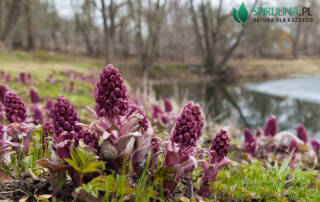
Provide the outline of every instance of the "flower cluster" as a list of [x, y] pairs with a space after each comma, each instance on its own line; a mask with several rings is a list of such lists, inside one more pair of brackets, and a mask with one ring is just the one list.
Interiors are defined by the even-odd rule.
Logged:
[[[251, 130], [247, 128], [246, 128], [244, 132], [244, 140], [245, 142], [244, 147], [247, 153], [248, 153], [253, 156], [255, 155], [256, 147], [256, 140]], [[259, 133], [258, 134], [259, 136]]]
[[35, 88], [31, 88], [30, 93], [30, 98], [32, 103], [35, 104], [39, 103], [41, 99], [39, 94], [37, 90]]
[[4, 103], [6, 115], [7, 118], [10, 123], [17, 122], [24, 122], [27, 116], [25, 104], [23, 102], [16, 94], [9, 92], [5, 94], [4, 99]]
[[69, 102], [70, 101], [62, 96], [59, 96], [54, 106], [53, 116], [55, 132], [56, 136], [59, 136], [62, 132], [66, 131], [69, 132], [73, 131], [78, 132], [81, 130], [81, 127], [76, 125], [76, 122], [80, 121], [79, 120], [79, 119], [76, 112], [74, 108]]
[[305, 144], [308, 142], [308, 135], [306, 130], [303, 125], [299, 125], [299, 127], [297, 129], [297, 137], [302, 140]]
[[216, 161], [219, 162], [225, 157], [227, 156], [230, 146], [230, 141], [226, 131], [222, 130], [219, 133], [218, 132], [212, 142], [210, 149], [210, 151], [214, 151], [215, 152], [217, 156], [216, 157]]
[[100, 79], [99, 79], [95, 93], [95, 98], [96, 104], [95, 108], [98, 116], [103, 117], [113, 118], [117, 116], [124, 116], [127, 112], [129, 104], [128, 103], [128, 94], [127, 89], [122, 78], [118, 69], [109, 64], [105, 67], [100, 75]]
[[3, 103], [4, 101], [4, 97], [6, 93], [9, 89], [6, 85], [0, 85], [0, 103]]
[[267, 122], [266, 126], [265, 124], [264, 132], [265, 136], [275, 136], [277, 132], [278, 128], [278, 126], [277, 121], [275, 117], [271, 117]]
[[172, 104], [169, 99], [165, 98], [164, 101], [165, 110], [166, 112], [170, 112], [174, 109], [173, 108]]
[[187, 147], [190, 146], [195, 146], [196, 141], [197, 141], [202, 134], [204, 130], [204, 116], [199, 105], [194, 103], [195, 102], [188, 102], [184, 107], [182, 112], [180, 116], [177, 120], [173, 133], [173, 141], [178, 144], [181, 144]]

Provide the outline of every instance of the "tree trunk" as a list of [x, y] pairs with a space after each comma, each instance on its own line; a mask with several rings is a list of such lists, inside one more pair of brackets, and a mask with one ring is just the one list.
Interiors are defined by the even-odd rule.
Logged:
[[26, 0], [25, 4], [26, 20], [27, 37], [27, 46], [28, 50], [32, 50], [34, 48], [33, 31], [31, 11], [31, 0]]
[[106, 63], [109, 63], [110, 61], [110, 52], [109, 50], [110, 48], [108, 32], [108, 26], [107, 21], [106, 8], [105, 1], [103, 0], [101, 0], [101, 7], [102, 5], [101, 12], [103, 20], [104, 39], [105, 50], [104, 51], [105, 55]]
[[9, 37], [14, 29], [19, 17], [20, 11], [21, 0], [13, 0], [7, 19], [7, 21], [2, 35], [1, 36], [1, 40], [5, 45], [8, 43]]

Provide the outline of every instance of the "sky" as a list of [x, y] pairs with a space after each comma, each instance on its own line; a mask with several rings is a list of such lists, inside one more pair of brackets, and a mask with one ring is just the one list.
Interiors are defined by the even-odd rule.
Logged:
[[[70, 0], [51, 0], [55, 3], [60, 16], [68, 18], [72, 18], [73, 16], [73, 11], [72, 7], [71, 2]], [[236, 8], [240, 6], [243, 1], [247, 7], [248, 5], [248, 7], [252, 6], [255, 0], [224, 0], [223, 4], [223, 8], [227, 11], [232, 11], [230, 10], [234, 7]], [[296, 4], [297, 0], [259, 0], [259, 2], [263, 2], [264, 5], [273, 6], [281, 6], [292, 7]], [[219, 1], [217, 0], [212, 0], [213, 5], [217, 6]], [[202, 0], [195, 0], [195, 2], [199, 2]], [[75, 1], [82, 1], [80, 0], [72, 0]], [[307, 0], [303, 1], [307, 2]]]

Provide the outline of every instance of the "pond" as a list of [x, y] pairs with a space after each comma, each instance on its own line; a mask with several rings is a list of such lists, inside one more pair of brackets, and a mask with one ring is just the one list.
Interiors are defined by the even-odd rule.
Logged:
[[295, 77], [286, 79], [256, 83], [247, 83], [227, 86], [218, 82], [195, 83], [165, 84], [161, 84], [153, 85], [153, 88], [158, 98], [171, 97], [175, 97], [176, 100], [181, 101], [185, 98], [189, 100], [193, 100], [200, 103], [206, 113], [217, 120], [218, 122], [231, 117], [235, 117], [238, 127], [243, 128], [247, 127], [253, 129], [264, 126], [269, 117], [276, 116], [278, 120], [280, 130], [287, 130], [295, 132], [299, 124], [303, 124], [309, 132], [309, 136], [320, 139], [320, 77]]

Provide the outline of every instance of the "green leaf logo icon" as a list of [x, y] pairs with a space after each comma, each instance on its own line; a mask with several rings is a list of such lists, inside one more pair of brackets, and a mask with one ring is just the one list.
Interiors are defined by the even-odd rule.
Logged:
[[247, 9], [245, 5], [244, 4], [243, 2], [240, 6], [238, 12], [237, 9], [233, 8], [233, 17], [235, 21], [243, 25], [241, 26], [243, 27], [245, 23], [248, 18], [248, 14], [249, 14]]

